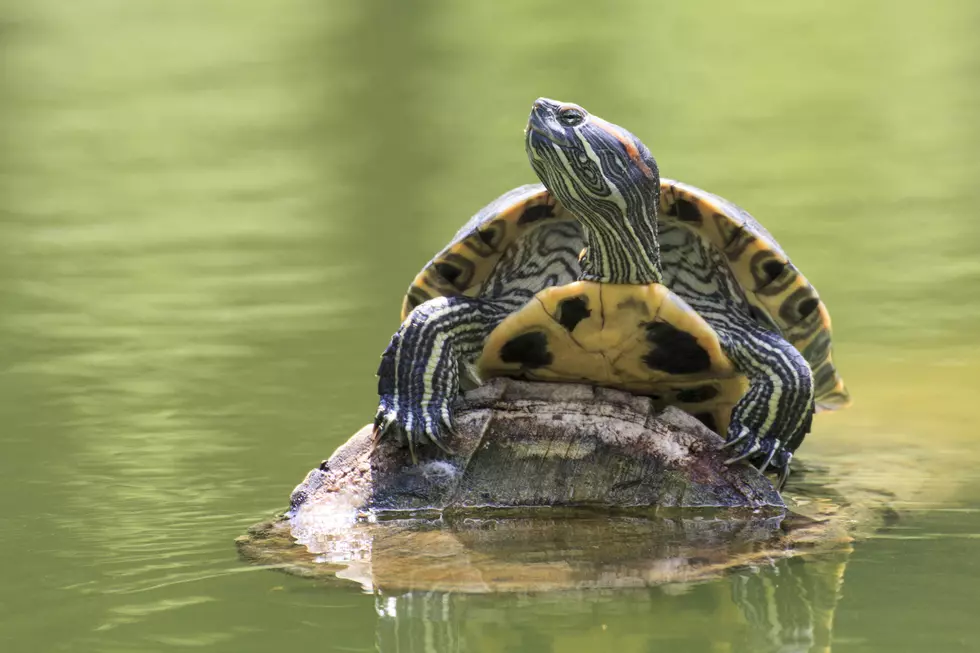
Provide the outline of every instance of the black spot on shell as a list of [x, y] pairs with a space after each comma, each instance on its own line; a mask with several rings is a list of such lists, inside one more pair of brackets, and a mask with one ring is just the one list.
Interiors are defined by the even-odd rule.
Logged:
[[730, 260], [734, 260], [743, 255], [746, 248], [757, 239], [755, 235], [743, 225], [733, 221], [730, 217], [720, 213], [717, 213], [713, 216], [716, 227], [723, 238], [724, 244], [723, 249]]
[[799, 304], [798, 311], [801, 318], [806, 318], [816, 310], [819, 304], [819, 299], [811, 297], [803, 301]]
[[772, 282], [782, 274], [786, 265], [785, 263], [777, 260], [769, 260], [762, 265], [763, 271], [768, 278], [767, 283]]
[[[476, 235], [480, 241], [480, 243], [491, 251], [495, 251], [505, 239], [508, 228], [507, 220], [497, 219], [489, 223], [485, 224], [476, 231]], [[478, 252], [481, 249], [477, 248]]]
[[807, 345], [802, 353], [804, 357], [809, 361], [823, 361], [829, 356], [831, 348], [831, 339], [829, 334], [825, 331], [817, 336], [812, 342]]
[[553, 207], [546, 204], [540, 204], [532, 206], [526, 208], [518, 220], [518, 224], [523, 225], [531, 223], [554, 216]]
[[502, 346], [500, 354], [501, 360], [506, 363], [517, 363], [527, 368], [534, 368], [541, 367], [551, 364], [554, 356], [548, 351], [546, 334], [542, 332], [529, 332], [511, 339]]
[[708, 428], [717, 433], [718, 429], [716, 421], [714, 415], [711, 413], [700, 413], [693, 416], [697, 419]]
[[653, 345], [653, 349], [643, 357], [645, 364], [651, 368], [673, 374], [685, 374], [709, 371], [711, 363], [709, 354], [699, 344], [692, 334], [684, 332], [665, 322], [652, 322], [646, 324], [647, 334], [647, 341]]
[[692, 223], [700, 223], [702, 219], [701, 213], [695, 204], [685, 199], [677, 198], [675, 201], [675, 212], [681, 221]]
[[719, 390], [715, 387], [711, 385], [706, 385], [695, 387], [682, 389], [677, 392], [675, 396], [678, 402], [687, 403], [700, 403], [714, 398], [719, 394]]
[[434, 265], [437, 272], [447, 281], [452, 284], [458, 279], [462, 271], [461, 269], [451, 264], [443, 262], [439, 262]]
[[836, 371], [833, 365], [829, 363], [825, 363], [816, 370], [813, 375], [814, 386], [818, 388], [833, 386], [836, 382]]
[[417, 287], [413, 287], [409, 292], [407, 298], [407, 303], [410, 309], [412, 309], [433, 298], [427, 292]]
[[590, 316], [592, 311], [588, 308], [588, 302], [586, 297], [582, 296], [578, 296], [562, 300], [558, 305], [557, 310], [557, 321], [569, 332], [573, 331], [580, 321]]
[[779, 317], [782, 322], [787, 325], [794, 325], [802, 321], [802, 319], [809, 315], [816, 309], [819, 304], [819, 298], [817, 297], [813, 288], [808, 286], [804, 286], [798, 288], [789, 295], [782, 303], [779, 310]]

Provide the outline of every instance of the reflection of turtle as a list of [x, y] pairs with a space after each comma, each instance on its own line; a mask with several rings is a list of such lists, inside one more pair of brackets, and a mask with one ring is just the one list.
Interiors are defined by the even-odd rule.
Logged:
[[414, 280], [402, 309], [405, 320], [383, 355], [379, 373], [380, 404], [376, 424], [382, 434], [391, 426], [405, 433], [411, 447], [424, 435], [442, 447], [441, 428], [452, 429], [451, 402], [458, 392], [459, 364], [475, 363], [478, 373], [560, 381], [586, 381], [630, 390], [697, 415], [736, 448], [733, 460], [749, 457], [763, 469], [772, 463], [786, 474], [792, 454], [809, 430], [814, 401], [827, 408], [846, 404], [847, 394], [830, 359], [829, 315], [814, 290], [763, 228], [738, 207], [699, 189], [659, 178], [658, 167], [646, 147], [630, 133], [574, 106], [538, 99], [529, 119], [526, 146], [532, 165], [544, 185], [522, 187], [503, 195], [476, 215]]

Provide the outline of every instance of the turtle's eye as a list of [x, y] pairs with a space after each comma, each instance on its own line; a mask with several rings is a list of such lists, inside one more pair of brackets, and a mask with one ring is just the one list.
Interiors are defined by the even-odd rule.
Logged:
[[559, 111], [558, 115], [558, 119], [561, 124], [567, 126], [575, 126], [581, 124], [585, 118], [584, 114], [578, 110], [569, 108]]

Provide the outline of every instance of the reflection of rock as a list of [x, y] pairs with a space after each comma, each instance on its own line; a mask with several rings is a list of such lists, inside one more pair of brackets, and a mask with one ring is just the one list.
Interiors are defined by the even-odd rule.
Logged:
[[569, 515], [560, 519], [536, 518], [469, 518], [432, 521], [413, 519], [353, 524], [334, 534], [300, 532], [302, 546], [295, 544], [287, 522], [276, 522], [257, 527], [239, 543], [244, 554], [255, 561], [284, 565], [287, 569], [329, 580], [334, 576], [359, 583], [365, 589], [406, 590], [413, 589], [487, 593], [646, 586], [674, 582], [688, 582], [714, 577], [734, 560], [768, 562], [776, 553], [759, 547], [760, 543], [781, 541], [785, 536], [780, 527], [780, 518], [646, 518]]
[[735, 573], [729, 581], [706, 584], [672, 584], [660, 589], [623, 588], [612, 594], [591, 590], [539, 594], [481, 595], [441, 592], [376, 592], [378, 651], [403, 653], [518, 650], [551, 651], [606, 651], [614, 640], [620, 653], [660, 650], [707, 650], [737, 653], [796, 653], [829, 651], [832, 619], [838, 598], [838, 584], [847, 554], [842, 551], [813, 558], [784, 558], [761, 570], [746, 569]]
[[[764, 652], [822, 651], [829, 644], [839, 585], [850, 547], [830, 545], [815, 550], [808, 540], [803, 551], [793, 551], [799, 531], [785, 529], [777, 517], [769, 520], [606, 517], [557, 519], [465, 519], [434, 523], [421, 520], [395, 520], [354, 526], [348, 538], [321, 538], [322, 552], [295, 544], [287, 521], [256, 527], [238, 543], [246, 558], [330, 583], [353, 581], [376, 594], [378, 651], [498, 650], [502, 638], [517, 650], [603, 650], [605, 628], [633, 632], [637, 618], [656, 625], [656, 642], [685, 641], [702, 632], [704, 650]], [[735, 572], [715, 583], [701, 583], [730, 570]], [[633, 651], [653, 650], [650, 642], [638, 642]], [[574, 646], [592, 640], [594, 647]]]

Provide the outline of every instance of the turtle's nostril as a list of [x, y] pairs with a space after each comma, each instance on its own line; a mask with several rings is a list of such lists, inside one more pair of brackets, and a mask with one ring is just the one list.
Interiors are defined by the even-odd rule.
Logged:
[[528, 129], [534, 129], [536, 125], [540, 130], [547, 118], [547, 108], [542, 99], [538, 99], [532, 106], [528, 122]]

